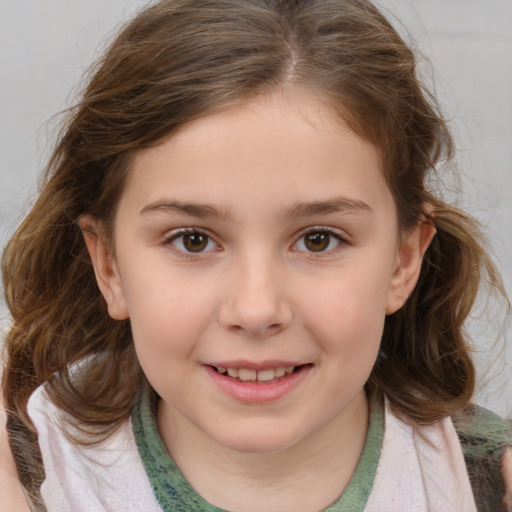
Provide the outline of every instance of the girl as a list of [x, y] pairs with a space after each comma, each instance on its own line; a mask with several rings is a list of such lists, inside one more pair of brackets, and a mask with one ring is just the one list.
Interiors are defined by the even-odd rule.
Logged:
[[7, 361], [2, 380], [9, 438], [19, 477], [33, 510], [57, 511], [205, 511], [495, 511], [507, 505], [509, 425], [470, 403], [474, 387], [474, 370], [463, 328], [482, 280], [504, 292], [474, 220], [436, 197], [427, 186], [439, 161], [453, 153], [449, 132], [432, 99], [416, 78], [414, 56], [378, 10], [366, 0], [163, 0], [148, 7], [124, 28], [98, 65], [77, 107], [72, 111], [48, 167], [39, 199], [5, 250], [3, 261], [4, 282], [13, 322], [6, 339]]

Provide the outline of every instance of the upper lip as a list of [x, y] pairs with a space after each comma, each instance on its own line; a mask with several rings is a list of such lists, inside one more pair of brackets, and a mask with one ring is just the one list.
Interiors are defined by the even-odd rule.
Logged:
[[221, 361], [209, 363], [207, 365], [214, 367], [245, 369], [262, 370], [273, 368], [285, 367], [285, 368], [293, 366], [294, 367], [300, 366], [304, 364], [297, 362], [285, 360], [269, 360], [258, 362], [251, 361], [245, 360], [233, 360], [229, 361]]

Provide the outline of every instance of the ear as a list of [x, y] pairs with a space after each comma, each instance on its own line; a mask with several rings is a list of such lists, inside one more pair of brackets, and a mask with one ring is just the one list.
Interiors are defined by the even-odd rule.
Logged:
[[424, 255], [436, 233], [436, 229], [433, 224], [432, 221], [423, 216], [421, 220], [409, 231], [402, 237], [397, 253], [397, 261], [392, 278], [386, 306], [386, 314], [390, 314], [394, 313], [400, 309], [406, 301], [414, 289], [418, 280]]
[[105, 238], [102, 222], [91, 215], [87, 214], [80, 217], [78, 223], [81, 229], [92, 262], [97, 283], [100, 290], [107, 304], [109, 315], [114, 319], [119, 320], [123, 320], [129, 317], [124, 290], [117, 266], [114, 254], [110, 245]]

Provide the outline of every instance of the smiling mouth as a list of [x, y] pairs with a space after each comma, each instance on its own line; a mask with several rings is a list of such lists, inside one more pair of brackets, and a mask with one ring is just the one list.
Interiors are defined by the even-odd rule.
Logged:
[[309, 365], [297, 365], [299, 366], [294, 366], [271, 368], [258, 370], [246, 368], [227, 368], [220, 366], [211, 366], [218, 373], [227, 377], [243, 382], [250, 382], [269, 383], [288, 376], [299, 371]]

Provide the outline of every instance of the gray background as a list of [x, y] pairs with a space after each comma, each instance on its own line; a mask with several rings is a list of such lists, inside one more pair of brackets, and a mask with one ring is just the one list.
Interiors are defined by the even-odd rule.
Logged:
[[[486, 228], [509, 294], [512, 292], [512, 0], [379, 0], [380, 4], [407, 40], [411, 40], [420, 55], [421, 69], [427, 81], [433, 85], [455, 132], [462, 179], [457, 187], [452, 183], [449, 198], [481, 220]], [[143, 0], [0, 0], [0, 246], [3, 247], [37, 190], [37, 179], [45, 163], [58, 126], [57, 112], [73, 103], [74, 89], [88, 66], [104, 46], [109, 34], [147, 1]], [[509, 325], [499, 343], [494, 343], [497, 335], [495, 320], [490, 323], [475, 319], [468, 326], [475, 338], [476, 357], [480, 374], [478, 400], [503, 415], [512, 416], [511, 382], [512, 352], [510, 345], [512, 330]], [[8, 322], [5, 307], [0, 306], [0, 324], [4, 329]]]

